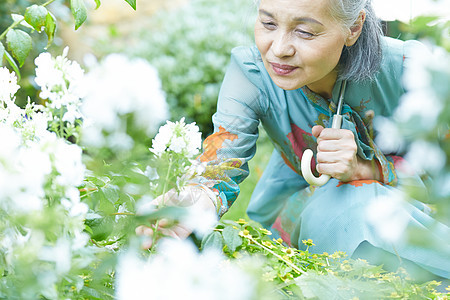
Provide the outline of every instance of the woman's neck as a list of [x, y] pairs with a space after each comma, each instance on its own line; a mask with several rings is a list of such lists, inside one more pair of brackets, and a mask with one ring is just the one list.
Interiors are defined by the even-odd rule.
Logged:
[[312, 83], [307, 85], [307, 86], [310, 90], [326, 99], [331, 99], [332, 97], [332, 92], [337, 79], [337, 73], [336, 71], [332, 71], [326, 76], [318, 81]]

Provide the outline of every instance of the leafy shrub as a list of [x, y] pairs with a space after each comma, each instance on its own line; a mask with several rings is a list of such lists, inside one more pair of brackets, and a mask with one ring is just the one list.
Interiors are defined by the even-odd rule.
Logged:
[[253, 8], [252, 1], [233, 0], [229, 1], [213, 0], [195, 0], [173, 11], [164, 11], [156, 15], [150, 26], [142, 29], [138, 34], [138, 44], [132, 49], [126, 50], [135, 55], [148, 59], [158, 70], [172, 115], [173, 119], [179, 119], [184, 116], [188, 122], [196, 121], [204, 135], [212, 132], [211, 117], [215, 111], [218, 93], [229, 59], [231, 49], [236, 46], [249, 44], [252, 39], [251, 29], [246, 25], [251, 18]]

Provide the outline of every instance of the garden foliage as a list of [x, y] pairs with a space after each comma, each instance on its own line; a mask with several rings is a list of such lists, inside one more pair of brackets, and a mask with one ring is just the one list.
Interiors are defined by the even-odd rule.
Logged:
[[250, 44], [253, 35], [250, 24], [254, 21], [254, 14], [255, 10], [250, 1], [243, 2], [238, 0], [225, 1], [215, 0], [194, 0], [172, 10], [159, 12], [152, 20], [152, 24], [138, 32], [138, 43], [131, 49], [122, 49], [126, 52], [146, 59], [157, 68], [165, 91], [172, 116], [177, 120], [184, 116], [188, 122], [195, 121], [206, 136], [212, 133], [211, 115], [216, 111], [217, 99], [220, 87], [230, 56], [231, 49], [237, 46]]

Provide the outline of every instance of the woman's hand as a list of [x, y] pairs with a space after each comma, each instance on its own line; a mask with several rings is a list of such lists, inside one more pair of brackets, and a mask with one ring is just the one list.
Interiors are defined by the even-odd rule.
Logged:
[[380, 175], [377, 167], [374, 168], [374, 164], [370, 161], [365, 161], [357, 156], [357, 147], [354, 136], [352, 131], [344, 129], [325, 128], [319, 125], [312, 127], [312, 133], [317, 139], [317, 163], [316, 168], [319, 173], [329, 175], [339, 180], [344, 182], [367, 179], [380, 180]]
[[[175, 206], [188, 207], [202, 211], [206, 214], [212, 214], [216, 215], [216, 210], [212, 201], [204, 190], [197, 186], [186, 186], [179, 194], [175, 190], [171, 190], [165, 194], [154, 199], [149, 205], [157, 207], [166, 206]], [[173, 222], [167, 219], [160, 219], [156, 230], [164, 236], [168, 236], [179, 239], [185, 239], [193, 232], [193, 228], [187, 224], [179, 223], [174, 224]], [[154, 235], [155, 225], [151, 227], [142, 225], [135, 229], [137, 235], [141, 235], [149, 238], [141, 245], [145, 249], [151, 248], [154, 242], [153, 235]]]

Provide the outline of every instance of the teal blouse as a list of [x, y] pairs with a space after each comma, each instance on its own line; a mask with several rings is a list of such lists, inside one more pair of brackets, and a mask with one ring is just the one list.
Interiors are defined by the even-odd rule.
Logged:
[[[450, 228], [434, 220], [424, 204], [417, 201], [393, 201], [399, 198], [398, 180], [405, 177], [414, 178], [414, 174], [408, 174], [401, 166], [402, 158], [395, 153], [383, 153], [373, 141], [377, 131], [372, 126], [372, 116], [392, 116], [404, 91], [402, 83], [402, 74], [412, 57], [412, 48], [424, 46], [415, 40], [405, 42], [389, 38], [383, 38], [383, 57], [381, 68], [372, 80], [361, 82], [348, 81], [344, 97], [343, 118], [342, 128], [351, 130], [354, 134], [358, 148], [358, 155], [365, 160], [374, 160], [382, 175], [382, 181], [368, 180], [341, 182], [333, 178], [320, 188], [310, 187], [302, 177], [300, 163], [303, 151], [308, 148], [316, 151], [316, 140], [311, 133], [312, 127], [316, 125], [331, 127], [330, 120], [335, 111], [341, 81], [336, 81], [331, 101], [314, 93], [305, 86], [295, 90], [283, 90], [273, 83], [266, 70], [256, 47], [239, 47], [232, 50], [231, 60], [220, 91], [217, 111], [213, 117], [215, 132], [205, 140], [203, 152], [199, 159], [207, 164], [206, 172], [192, 180], [204, 188], [215, 202], [218, 215], [223, 215], [235, 200], [239, 192], [238, 184], [248, 176], [248, 162], [255, 154], [258, 129], [261, 122], [275, 148], [270, 160], [254, 191], [247, 210], [249, 217], [259, 222], [290, 245], [301, 248], [303, 239], [312, 239], [316, 245], [312, 251], [319, 253], [325, 252], [345, 251], [349, 256], [366, 257], [380, 251], [394, 257], [399, 256], [436, 275], [450, 279], [450, 242], [444, 238], [450, 236]], [[410, 244], [405, 239], [409, 230], [426, 230], [427, 239], [434, 239], [430, 244], [442, 246], [432, 249]], [[373, 217], [374, 206], [393, 214]], [[388, 223], [393, 227], [387, 233], [381, 228]], [[373, 224], [381, 217], [385, 217], [381, 226]], [[396, 232], [396, 237], [388, 236]]]
[[[258, 135], [258, 128], [260, 121], [274, 145], [275, 150], [268, 165], [253, 194], [249, 211], [250, 216], [265, 224], [271, 224], [284, 202], [290, 195], [308, 186], [301, 174], [300, 163], [303, 151], [308, 147], [316, 152], [316, 142], [310, 130], [315, 124], [331, 128], [330, 117], [334, 114], [341, 81], [336, 81], [331, 102], [305, 87], [294, 90], [283, 90], [274, 84], [264, 66], [258, 48], [254, 47], [240, 47], [233, 49], [230, 62], [219, 95], [217, 111], [213, 117], [214, 133], [204, 141], [204, 152], [200, 159], [209, 164], [204, 176], [193, 180], [211, 189], [217, 197], [217, 211], [220, 216], [224, 214], [239, 194], [238, 184], [248, 176], [248, 162], [255, 154]], [[407, 65], [411, 49], [423, 45], [416, 41], [405, 42], [390, 38], [383, 38], [383, 59], [381, 67], [373, 80], [361, 82], [348, 82], [344, 98], [345, 104], [343, 109], [344, 119], [342, 128], [352, 130], [357, 139], [358, 155], [364, 159], [371, 160], [375, 155], [383, 175], [383, 182], [388, 185], [397, 185], [397, 176], [391, 157], [384, 155], [373, 142], [374, 130], [366, 112], [371, 111], [377, 116], [390, 116], [398, 104], [399, 99], [404, 92], [401, 79], [403, 71]]]

